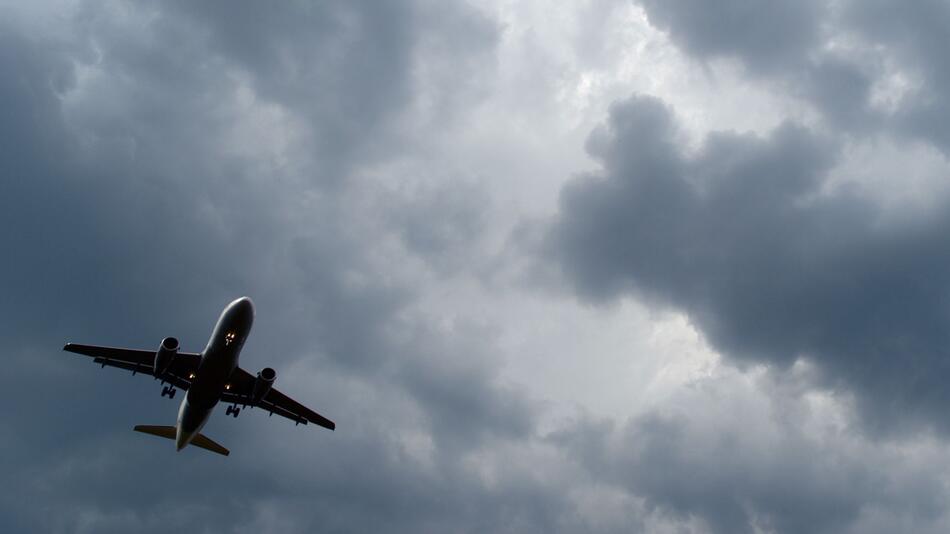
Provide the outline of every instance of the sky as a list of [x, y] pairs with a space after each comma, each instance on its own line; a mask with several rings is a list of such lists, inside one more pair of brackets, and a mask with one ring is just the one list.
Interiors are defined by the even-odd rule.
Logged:
[[[947, 532], [950, 494], [950, 247], [950, 4], [939, 0], [665, 0], [314, 2], [164, 2], [0, 1], [0, 250], [0, 337], [3, 341], [0, 532], [143, 532], [553, 532], [707, 534]], [[232, 450], [227, 458], [132, 432], [136, 424], [174, 424], [178, 402], [160, 396], [160, 384], [59, 350], [65, 342], [150, 348], [175, 335], [186, 352], [201, 350], [222, 307], [242, 294], [253, 298], [258, 316], [240, 359], [244, 369], [276, 368], [278, 389], [337, 422], [335, 433], [250, 411], [226, 419], [220, 406], [203, 432]]]

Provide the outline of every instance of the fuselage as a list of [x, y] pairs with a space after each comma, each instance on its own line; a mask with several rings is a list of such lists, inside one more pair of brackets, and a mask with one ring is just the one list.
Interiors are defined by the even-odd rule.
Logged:
[[240, 352], [253, 324], [254, 316], [254, 305], [249, 297], [242, 297], [232, 302], [225, 308], [216, 324], [206, 347], [201, 354], [201, 363], [191, 379], [191, 385], [180, 406], [176, 428], [176, 445], [179, 450], [188, 445], [204, 426], [228, 385], [228, 381], [238, 364]]

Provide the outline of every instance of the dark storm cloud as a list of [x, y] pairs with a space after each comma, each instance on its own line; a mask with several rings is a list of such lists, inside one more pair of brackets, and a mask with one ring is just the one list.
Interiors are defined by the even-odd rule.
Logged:
[[900, 68], [890, 76], [903, 75], [911, 86], [900, 98], [890, 118], [895, 129], [902, 133], [932, 142], [946, 154], [950, 154], [950, 74], [950, 60], [943, 51], [950, 40], [950, 5], [944, 2], [928, 0], [918, 0], [906, 2], [875, 0], [870, 2], [854, 1], [845, 3], [841, 24], [851, 28], [869, 45], [885, 51]]
[[[687, 55], [705, 63], [723, 59], [738, 61], [748, 82], [811, 104], [824, 120], [808, 128], [787, 122], [762, 135], [715, 130], [692, 144], [662, 100], [639, 96], [612, 105], [607, 123], [590, 134], [587, 150], [601, 168], [571, 181], [561, 192], [559, 214], [548, 236], [547, 248], [582, 298], [602, 303], [629, 294], [656, 306], [681, 311], [727, 361], [742, 366], [765, 364], [778, 382], [756, 384], [759, 394], [722, 409], [735, 386], [706, 384], [717, 393], [678, 412], [658, 408], [623, 425], [585, 420], [553, 437], [603, 481], [611, 481], [657, 509], [685, 522], [696, 519], [711, 532], [885, 532], [891, 529], [938, 533], [943, 528], [941, 479], [907, 466], [889, 469], [914, 457], [909, 451], [885, 460], [867, 448], [853, 447], [855, 436], [873, 435], [873, 440], [920, 439], [922, 427], [935, 427], [941, 437], [949, 430], [945, 416], [950, 400], [943, 382], [950, 368], [946, 352], [950, 319], [950, 257], [944, 244], [950, 229], [950, 202], [936, 197], [934, 211], [891, 217], [858, 190], [832, 187], [828, 174], [849, 156], [841, 147], [879, 138], [924, 140], [947, 154], [948, 64], [940, 43], [948, 42], [950, 8], [942, 2], [720, 2], [714, 6], [692, 1], [641, 2], [648, 19]], [[817, 366], [805, 389], [824, 388], [856, 403], [860, 422], [831, 440], [810, 438], [801, 421], [785, 422], [773, 413], [765, 425], [747, 419], [746, 406], [775, 401], [771, 390], [793, 375], [792, 364], [803, 359]]]
[[[946, 154], [950, 152], [950, 62], [942, 52], [950, 37], [950, 6], [941, 1], [923, 0], [906, 2], [894, 0], [850, 1], [840, 3], [783, 1], [763, 3], [736, 1], [710, 3], [687, 0], [664, 2], [639, 1], [652, 25], [668, 33], [672, 41], [688, 55], [704, 61], [720, 58], [738, 59], [754, 78], [771, 80], [777, 90], [809, 102], [835, 127], [845, 131], [865, 133], [884, 132], [901, 137], [907, 136], [929, 142]], [[873, 104], [874, 90], [898, 92], [884, 97], [891, 102], [883, 106]]]
[[736, 362], [763, 362], [785, 367], [802, 357], [817, 361], [829, 385], [845, 385], [857, 392], [868, 420], [884, 431], [922, 420], [947, 430], [945, 415], [950, 398], [943, 384], [950, 362], [946, 356], [950, 318], [950, 255], [943, 243], [950, 228], [950, 211], [945, 202], [933, 215], [911, 218], [911, 222], [885, 223], [875, 206], [851, 193], [820, 190], [836, 155], [833, 142], [811, 131], [786, 123], [764, 137], [723, 132], [709, 133], [696, 153], [687, 153], [678, 138], [676, 122], [662, 101], [647, 97], [635, 97], [611, 107], [609, 122], [590, 136], [589, 151], [604, 166], [601, 171], [576, 179], [562, 190], [560, 216], [551, 233], [551, 246], [578, 291], [589, 298], [608, 299], [628, 291], [683, 311], [717, 349]]
[[[532, 432], [533, 405], [498, 379], [496, 363], [471, 347], [488, 347], [485, 337], [459, 346], [437, 331], [405, 337], [428, 319], [401, 317], [418, 292], [411, 282], [392, 282], [369, 257], [387, 236], [367, 234], [365, 222], [374, 216], [346, 205], [347, 173], [389, 151], [387, 121], [413, 105], [417, 47], [433, 22], [409, 4], [398, 7], [350, 3], [255, 8], [255, 4], [184, 5], [146, 12], [121, 4], [86, 4], [55, 39], [15, 14], [0, 27], [0, 174], [2, 178], [0, 246], [10, 252], [0, 269], [5, 285], [0, 324], [11, 370], [1, 379], [5, 406], [20, 406], [29, 398], [29, 409], [8, 411], [2, 445], [8, 484], [21, 489], [0, 497], [0, 515], [5, 531], [165, 531], [179, 527], [239, 531], [248, 523], [288, 531], [309, 531], [328, 524], [334, 531], [442, 531], [455, 528], [501, 531], [546, 524], [560, 510], [561, 497], [516, 471], [489, 487], [460, 463], [461, 456], [488, 443], [507, 443]], [[105, 370], [59, 350], [65, 340], [149, 347], [170, 333], [180, 337], [186, 350], [200, 350], [222, 305], [242, 293], [256, 298], [259, 317], [242, 362], [247, 368], [273, 364], [285, 391], [337, 420], [340, 429], [332, 435], [252, 413], [233, 424], [220, 418], [208, 430], [235, 451], [228, 465], [202, 455], [174, 454], [169, 446], [130, 433], [131, 424], [171, 422], [175, 408], [157, 400], [157, 383]], [[290, 166], [266, 155], [243, 154], [226, 143], [242, 127], [239, 88], [246, 81], [255, 99], [303, 123], [303, 133], [290, 149], [311, 155]], [[477, 56], [494, 46], [495, 30], [466, 7], [450, 18], [456, 43], [469, 43]], [[433, 467], [407, 461], [404, 439], [432, 445]], [[426, 90], [451, 93], [454, 76], [437, 76], [445, 86]], [[265, 125], [255, 133], [264, 144], [276, 133]], [[392, 215], [410, 227], [415, 217]], [[395, 227], [393, 237], [415, 232]], [[459, 44], [458, 61], [469, 60]]]
[[402, 239], [408, 249], [425, 260], [439, 272], [457, 272], [460, 265], [471, 263], [474, 255], [478, 253], [478, 241], [486, 226], [487, 209], [490, 205], [490, 196], [484, 185], [459, 179], [448, 185], [424, 186], [396, 195], [390, 195], [387, 206], [395, 208], [387, 215], [401, 231]]
[[[398, 377], [426, 408], [425, 412], [434, 436], [455, 448], [465, 450], [472, 448], [487, 436], [522, 439], [532, 435], [536, 409], [523, 392], [513, 387], [498, 384], [493, 374], [497, 371], [490, 361], [486, 361], [486, 354], [491, 347], [486, 345], [486, 340], [491, 339], [490, 333], [477, 329], [466, 331], [459, 329], [453, 330], [451, 343], [433, 344], [440, 336], [430, 328], [416, 328], [412, 338], [419, 338], [407, 345], [408, 350], [430, 345], [426, 352], [406, 355], [407, 365], [399, 370]], [[473, 388], [470, 384], [494, 384], [488, 388]]]
[[809, 101], [832, 125], [850, 131], [881, 127], [884, 123], [884, 113], [872, 108], [870, 101], [872, 86], [877, 79], [884, 75], [879, 57], [870, 60], [871, 53], [840, 50], [842, 46], [830, 47], [829, 42], [849, 35], [848, 30], [837, 25], [836, 11], [828, 2], [814, 1], [798, 2], [794, 1], [760, 2], [729, 1], [713, 4], [688, 0], [662, 2], [640, 1], [652, 25], [668, 33], [672, 41], [687, 54], [702, 61], [726, 58], [738, 60], [753, 78], [770, 80], [778, 91]]
[[[699, 520], [699, 531], [726, 534], [761, 532], [798, 533], [887, 532], [897, 524], [912, 532], [941, 532], [942, 504], [946, 496], [939, 475], [927, 472], [910, 457], [865, 449], [843, 432], [817, 437], [801, 430], [810, 415], [776, 416], [782, 403], [802, 404], [802, 400], [779, 400], [775, 392], [764, 395], [739, 383], [726, 381], [716, 391], [707, 383], [674, 402], [674, 406], [633, 418], [624, 424], [588, 417], [580, 418], [574, 426], [551, 435], [551, 439], [594, 473], [600, 483], [615, 485], [645, 500], [647, 506], [684, 522]], [[766, 380], [755, 387], [775, 387]]]
[[[269, 5], [250, 2], [176, 3], [175, 8], [182, 19], [194, 24], [194, 30], [210, 33], [206, 53], [221, 54], [248, 75], [258, 97], [277, 102], [305, 115], [314, 128], [311, 147], [320, 163], [322, 180], [339, 180], [353, 158], [365, 160], [379, 154], [378, 140], [387, 118], [400, 111], [411, 99], [412, 52], [420, 22], [413, 3], [401, 5], [359, 1], [330, 4], [297, 5], [287, 9], [274, 9]], [[459, 32], [463, 39], [470, 34]]]
[[[442, 185], [390, 195], [392, 188], [365, 178], [408, 144], [477, 102], [492, 66], [500, 28], [473, 7], [439, 2], [280, 4], [178, 2], [149, 8], [116, 2], [87, 4], [40, 21], [9, 7], [0, 23], [0, 245], [5, 252], [0, 320], [7, 371], [0, 378], [0, 395], [6, 409], [0, 440], [7, 491], [0, 498], [0, 529], [6, 532], [329, 531], [380, 532], [578, 532], [646, 530], [640, 508], [624, 504], [621, 517], [601, 522], [598, 490], [606, 486], [684, 524], [699, 516], [705, 529], [743, 531], [751, 522], [781, 531], [823, 531], [860, 524], [861, 514], [898, 493], [848, 492], [849, 484], [892, 483], [847, 457], [795, 439], [778, 445], [782, 460], [752, 462], [756, 432], [727, 425], [698, 428], [715, 402], [695, 404], [692, 418], [651, 413], [620, 428], [585, 421], [540, 444], [538, 419], [543, 407], [503, 379], [493, 329], [416, 308], [426, 276], [451, 274], [479, 252], [470, 245], [485, 234], [487, 193], [477, 186]], [[932, 390], [943, 301], [927, 291], [941, 288], [940, 217], [904, 227], [881, 227], [874, 206], [852, 197], [817, 193], [836, 156], [835, 143], [804, 128], [787, 124], [766, 136], [713, 133], [697, 154], [684, 152], [671, 115], [657, 101], [635, 100], [614, 108], [612, 123], [591, 137], [589, 149], [605, 166], [594, 181], [577, 181], [563, 196], [563, 217], [554, 236], [565, 267], [583, 293], [599, 300], [629, 290], [689, 313], [714, 342], [737, 360], [788, 363], [802, 353], [820, 363], [831, 381], [885, 393], [870, 405], [930, 417], [945, 401]], [[158, 398], [158, 385], [59, 351], [64, 340], [149, 347], [171, 333], [189, 350], [200, 350], [222, 305], [242, 293], [254, 297], [259, 314], [241, 361], [247, 369], [276, 366], [281, 389], [338, 421], [337, 433], [325, 432], [247, 410], [237, 421], [216, 414], [206, 431], [234, 451], [224, 459], [130, 432], [133, 423], [171, 423], [177, 403]], [[727, 25], [729, 34], [684, 19], [683, 5], [653, 3], [651, 20], [703, 58], [740, 57], [758, 77], [772, 77], [782, 63], [807, 63], [799, 90], [842, 124], [865, 124], [869, 82], [880, 73], [845, 55], [812, 58], [816, 4], [785, 4], [774, 9], [785, 21], [756, 30], [734, 22], [769, 15], [756, 8], [730, 7], [706, 15]], [[922, 517], [939, 516], [938, 486], [928, 477], [901, 486]], [[849, 306], [862, 306], [871, 312], [854, 318]], [[892, 531], [921, 523], [894, 521]]]
[[869, 68], [849, 59], [828, 54], [809, 65], [793, 83], [792, 93], [811, 101], [816, 108], [830, 123], [847, 131], [864, 131], [871, 130], [884, 124], [884, 114], [873, 109], [870, 103], [872, 86], [879, 72], [875, 69]]
[[823, 8], [821, 2], [815, 0], [764, 2], [731, 1], [711, 3], [700, 0], [640, 0], [652, 25], [669, 33], [672, 39], [691, 55], [706, 58], [738, 56], [756, 71], [771, 71], [786, 68], [788, 64], [801, 61], [812, 47], [818, 34]]

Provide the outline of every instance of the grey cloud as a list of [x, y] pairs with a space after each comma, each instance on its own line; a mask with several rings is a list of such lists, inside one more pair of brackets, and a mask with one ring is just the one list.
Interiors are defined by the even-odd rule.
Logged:
[[[257, 96], [280, 104], [305, 115], [312, 126], [311, 147], [319, 174], [313, 178], [330, 183], [341, 180], [350, 169], [341, 163], [356, 159], [364, 165], [391, 155], [404, 143], [393, 119], [400, 118], [422, 98], [440, 120], [478, 95], [478, 77], [461, 74], [475, 69], [483, 73], [499, 36], [495, 23], [479, 11], [463, 4], [449, 6], [422, 1], [397, 5], [360, 1], [323, 4], [294, 4], [279, 10], [251, 2], [176, 3], [175, 7], [182, 19], [195, 23], [196, 29], [209, 32], [206, 53], [221, 54], [248, 76]], [[426, 54], [424, 62], [418, 59], [421, 52]]]
[[662, 2], [645, 0], [640, 2], [652, 25], [667, 32], [674, 43], [688, 55], [703, 61], [724, 58], [737, 59], [755, 79], [768, 81], [774, 89], [809, 102], [834, 126], [850, 131], [865, 131], [882, 126], [884, 117], [870, 105], [872, 85], [883, 74], [880, 62], [868, 60], [867, 54], [854, 54], [828, 48], [828, 41], [848, 35], [847, 29], [840, 26], [836, 18], [837, 10], [829, 3], [816, 0], [807, 2], [781, 1], [765, 3], [737, 1], [720, 2], [715, 4], [685, 0]]
[[898, 66], [900, 72], [889, 73], [890, 76], [901, 75], [909, 79], [913, 87], [899, 99], [891, 118], [894, 128], [904, 134], [932, 142], [946, 154], [950, 151], [950, 130], [947, 126], [950, 115], [950, 101], [946, 98], [950, 87], [950, 61], [942, 51], [950, 38], [950, 7], [946, 3], [927, 0], [904, 2], [877, 0], [870, 2], [847, 2], [843, 11], [843, 25], [849, 27], [870, 45], [883, 49]]
[[474, 262], [473, 257], [478, 249], [478, 241], [486, 226], [487, 213], [491, 206], [491, 199], [484, 185], [474, 181], [456, 178], [448, 183], [420, 186], [412, 190], [388, 194], [384, 202], [388, 217], [400, 230], [402, 240], [408, 250], [426, 261], [427, 265], [441, 272], [457, 272], [461, 266]]
[[821, 2], [813, 0], [801, 1], [756, 2], [732, 1], [711, 3], [700, 0], [640, 0], [651, 24], [669, 33], [672, 39], [687, 52], [697, 57], [708, 58], [738, 56], [755, 71], [768, 72], [785, 69], [790, 64], [801, 63], [812, 48], [819, 33], [824, 8]]
[[[946, 96], [950, 87], [950, 65], [942, 51], [950, 36], [950, 8], [945, 3], [927, 0], [908, 2], [889, 0], [834, 2], [802, 2], [786, 1], [763, 3], [737, 1], [710, 3], [687, 0], [670, 2], [643, 0], [641, 4], [653, 25], [669, 33], [671, 40], [688, 55], [704, 61], [717, 58], [733, 58], [739, 60], [754, 78], [768, 80], [773, 88], [811, 103], [833, 127], [848, 132], [863, 134], [887, 133], [899, 137], [910, 137], [931, 143], [946, 154], [950, 149], [950, 131], [947, 127], [950, 108]], [[883, 108], [873, 103], [874, 91], [891, 83], [900, 76], [908, 85], [899, 96], [889, 95], [895, 101]]]
[[950, 401], [943, 384], [950, 313], [944, 298], [949, 286], [950, 256], [942, 244], [950, 224], [950, 210], [945, 206], [933, 215], [913, 218], [911, 222], [885, 224], [876, 206], [848, 191], [820, 191], [827, 172], [837, 158], [833, 141], [789, 123], [763, 137], [723, 132], [710, 133], [695, 154], [684, 152], [677, 139], [675, 119], [661, 101], [647, 97], [635, 97], [613, 106], [607, 125], [591, 134], [590, 153], [602, 161], [602, 170], [574, 180], [561, 191], [560, 214], [549, 235], [549, 247], [580, 294], [599, 301], [629, 292], [685, 312], [711, 343], [734, 362], [762, 362], [786, 368], [801, 357], [818, 362], [827, 384], [856, 390], [872, 429], [893, 431], [924, 422], [947, 430], [944, 414]]
[[873, 109], [871, 105], [872, 86], [880, 72], [876, 69], [865, 67], [855, 61], [829, 54], [811, 64], [793, 85], [792, 92], [812, 102], [815, 106], [831, 123], [848, 131], [872, 131], [885, 124], [883, 114]]
[[304, 113], [313, 127], [311, 145], [321, 171], [320, 180], [341, 180], [349, 168], [339, 165], [353, 158], [366, 159], [379, 155], [379, 146], [373, 142], [382, 139], [387, 120], [407, 105], [412, 97], [412, 52], [419, 28], [414, 5], [382, 5], [372, 2], [352, 2], [329, 4], [293, 4], [279, 10], [252, 2], [222, 2], [197, 4], [187, 2], [176, 5], [184, 20], [194, 21], [197, 28], [211, 32], [206, 52], [219, 53], [247, 73], [258, 96], [281, 104], [298, 113]]
[[[446, 273], [467, 260], [465, 246], [485, 231], [482, 189], [448, 186], [406, 193], [384, 208], [388, 185], [351, 179], [407, 145], [442, 133], [427, 129], [478, 100], [501, 30], [473, 7], [426, 2], [381, 6], [368, 3], [288, 4], [265, 10], [251, 4], [166, 4], [150, 10], [120, 2], [89, 3], [41, 24], [13, 13], [0, 24], [0, 219], [0, 244], [5, 252], [0, 327], [8, 369], [0, 378], [0, 396], [6, 410], [0, 444], [9, 491], [0, 496], [0, 528], [5, 531], [157, 532], [186, 526], [201, 531], [573, 532], [623, 531], [651, 524], [637, 505], [620, 504], [621, 517], [599, 523], [577, 503], [588, 498], [599, 511], [603, 486], [673, 517], [674, 526], [699, 513], [711, 528], [743, 527], [753, 507], [777, 529], [852, 525], [875, 495], [841, 496], [840, 479], [865, 481], [868, 471], [835, 455], [825, 464], [832, 480], [827, 489], [793, 476], [809, 459], [788, 444], [789, 461], [752, 480], [738, 472], [739, 455], [724, 445], [696, 453], [688, 444], [740, 437], [733, 426], [725, 433], [696, 430], [697, 420], [653, 414], [618, 430], [597, 421], [557, 440], [539, 440], [541, 405], [502, 379], [494, 331], [459, 320], [449, 329], [416, 307], [427, 273], [404, 275], [420, 258]], [[849, 196], [823, 199], [816, 192], [835, 157], [835, 145], [801, 127], [786, 125], [767, 136], [712, 134], [698, 154], [684, 155], [675, 122], [658, 102], [638, 101], [614, 107], [614, 123], [592, 136], [588, 149], [606, 165], [594, 182], [578, 181], [564, 195], [562, 220], [553, 242], [562, 246], [564, 265], [585, 294], [602, 299], [627, 288], [691, 313], [714, 341], [741, 361], [790, 362], [805, 346], [834, 379], [882, 390], [895, 408], [929, 415], [943, 400], [919, 397], [897, 371], [906, 359], [859, 360], [833, 327], [846, 323], [872, 348], [902, 311], [882, 305], [874, 293], [838, 306], [839, 293], [824, 294], [857, 267], [887, 258], [912, 228], [879, 228], [873, 207]], [[166, 334], [178, 335], [187, 349], [200, 349], [221, 306], [240, 293], [255, 297], [259, 315], [241, 363], [250, 368], [274, 364], [283, 390], [337, 420], [333, 435], [248, 411], [240, 419], [214, 418], [207, 432], [234, 450], [226, 461], [189, 449], [177, 455], [166, 443], [130, 432], [131, 424], [171, 422], [175, 404], [159, 398], [157, 385], [58, 351], [64, 340], [151, 347]], [[887, 263], [849, 285], [848, 298], [881, 278], [885, 295], [906, 295], [900, 272], [911, 263]], [[756, 295], [768, 278], [792, 277], [803, 257], [807, 266], [835, 265], [817, 290], [804, 278], [781, 285], [778, 293]], [[691, 489], [688, 467], [701, 471], [720, 457], [729, 464], [709, 473], [705, 489], [739, 488], [710, 503]], [[256, 122], [259, 106], [286, 119], [294, 135], [276, 156], [263, 148], [287, 132]], [[928, 350], [938, 341], [939, 317], [930, 323], [897, 322], [896, 346], [924, 328]], [[828, 101], [861, 95], [864, 72], [829, 66], [854, 85]], [[801, 324], [787, 332], [770, 299], [791, 296], [788, 314]], [[921, 515], [940, 515], [919, 489], [933, 487], [906, 483]], [[937, 233], [922, 232], [902, 257], [930, 247], [938, 261]], [[913, 367], [927, 382], [936, 353], [923, 351]], [[912, 312], [939, 310], [921, 286]], [[808, 32], [800, 27], [782, 41], [802, 52]], [[874, 310], [868, 323], [850, 316], [847, 304]], [[788, 473], [794, 485], [787, 497], [771, 486]], [[831, 511], [803, 494], [811, 490], [838, 506]], [[406, 127], [400, 118], [420, 110], [430, 114]], [[791, 56], [767, 49], [755, 64]], [[716, 55], [733, 53], [741, 45], [722, 41]], [[810, 320], [813, 301], [823, 295], [822, 313]], [[369, 193], [382, 202], [352, 202]], [[248, 146], [229, 146], [237, 132]], [[825, 452], [805, 442], [806, 453]]]
[[[452, 450], [469, 450], [486, 438], [527, 439], [534, 435], [535, 416], [540, 411], [538, 406], [514, 385], [502, 383], [496, 375], [497, 367], [486, 355], [494, 348], [489, 341], [494, 337], [483, 329], [454, 328], [450, 339], [439, 343], [432, 342], [442, 338], [434, 329], [419, 325], [415, 327], [411, 337], [428, 339], [427, 344], [417, 340], [405, 349], [418, 351], [405, 357], [407, 364], [397, 371], [396, 378], [407, 385], [425, 408], [426, 417], [435, 437]], [[418, 352], [420, 346], [428, 346], [426, 352]], [[488, 387], [473, 388], [472, 384], [483, 384]]]
[[[392, 278], [370, 259], [376, 245], [413, 230], [396, 226], [374, 236], [371, 217], [347, 203], [348, 172], [395, 148], [384, 127], [391, 116], [412, 107], [416, 42], [427, 35], [414, 5], [387, 8], [349, 3], [306, 10], [300, 3], [255, 14], [252, 6], [186, 6], [144, 14], [123, 4], [116, 12], [88, 3], [69, 24], [66, 47], [39, 31], [29, 38], [13, 16], [0, 29], [0, 96], [5, 120], [0, 121], [0, 170], [2, 178], [0, 245], [12, 253], [0, 269], [6, 284], [0, 322], [9, 367], [0, 382], [4, 406], [32, 405], [7, 413], [2, 445], [8, 482], [21, 490], [0, 497], [0, 523], [5, 531], [163, 531], [185, 524], [201, 530], [240, 530], [247, 524], [306, 532], [322, 526], [338, 531], [522, 530], [556, 521], [563, 496], [518, 471], [490, 486], [461, 462], [471, 451], [532, 436], [536, 405], [497, 379], [497, 361], [483, 356], [490, 344], [484, 336], [460, 348], [433, 330], [407, 339], [400, 332], [421, 329], [427, 317], [402, 318], [420, 290], [412, 279]], [[131, 424], [170, 422], [175, 411], [146, 379], [103, 370], [59, 350], [64, 340], [147, 347], [174, 333], [189, 351], [200, 349], [221, 306], [241, 293], [257, 300], [259, 316], [242, 364], [276, 366], [284, 390], [339, 421], [339, 431], [329, 434], [248, 413], [237, 422], [216, 419], [208, 430], [235, 451], [228, 466], [200, 454], [181, 453], [130, 432]], [[242, 78], [250, 80], [254, 97], [305, 121], [306, 135], [289, 149], [316, 154], [297, 168], [263, 156], [235, 154], [222, 142], [241, 127], [235, 93]], [[494, 45], [494, 34], [483, 19], [470, 26], [458, 15], [454, 35], [463, 42], [471, 29], [476, 56]], [[434, 444], [432, 466], [413, 463], [403, 439]], [[444, 75], [432, 90], [450, 93], [456, 78]], [[478, 232], [466, 222], [474, 214], [462, 216], [459, 232]], [[407, 209], [428, 209], [426, 200], [406, 202]], [[412, 226], [413, 217], [393, 213], [393, 220]]]
[[[775, 532], [779, 533], [886, 532], [889, 525], [899, 524], [910, 532], [938, 532], [948, 524], [941, 504], [946, 497], [939, 475], [926, 472], [927, 454], [893, 453], [893, 446], [867, 447], [846, 433], [815, 432], [814, 420], [828, 415], [814, 410], [800, 397], [788, 398], [769, 390], [771, 378], [757, 380], [754, 388], [722, 378], [702, 380], [677, 396], [670, 405], [630, 419], [621, 425], [584, 416], [549, 437], [594, 474], [599, 482], [616, 486], [645, 501], [646, 506], [685, 523], [698, 519], [699, 528], [682, 531], [725, 533]], [[794, 404], [795, 415], [781, 415], [782, 404]]]

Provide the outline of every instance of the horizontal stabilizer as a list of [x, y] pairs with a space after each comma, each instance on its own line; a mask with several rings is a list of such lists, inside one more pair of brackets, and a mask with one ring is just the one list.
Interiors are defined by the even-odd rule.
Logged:
[[229, 455], [229, 450], [200, 433], [192, 439], [191, 444], [198, 447], [220, 454], [225, 456]]
[[173, 440], [176, 440], [176, 427], [172, 426], [148, 425], [137, 425], [133, 428], [136, 431], [161, 437]]
[[[175, 440], [177, 431], [176, 427], [172, 426], [152, 425], [135, 425], [134, 430], [140, 432], [165, 438]], [[202, 434], [198, 434], [192, 439], [190, 444], [225, 456], [229, 456], [229, 450]]]

